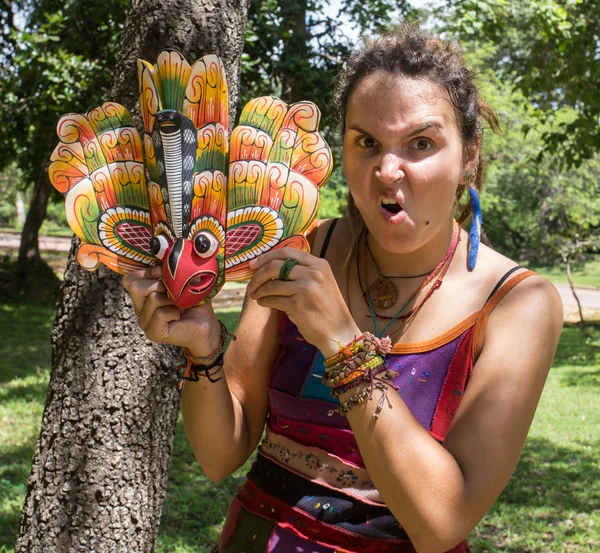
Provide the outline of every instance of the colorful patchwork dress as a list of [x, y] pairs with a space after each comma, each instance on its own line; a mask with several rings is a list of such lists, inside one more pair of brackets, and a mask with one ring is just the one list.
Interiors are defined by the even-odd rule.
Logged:
[[[232, 502], [220, 541], [214, 552], [224, 553], [416, 553], [407, 534], [383, 502], [366, 469], [352, 431], [345, 416], [328, 413], [339, 404], [322, 383], [324, 357], [315, 347], [305, 341], [294, 324], [282, 313], [280, 328], [280, 353], [272, 372], [269, 388], [269, 411], [266, 436], [259, 447], [256, 460]], [[426, 342], [395, 345], [386, 360], [390, 369], [399, 373], [392, 382], [399, 388], [398, 392], [415, 417], [437, 441], [443, 442], [467, 386], [474, 364], [482, 348], [484, 331], [489, 314], [503, 297], [519, 282], [534, 273], [525, 271], [506, 281], [516, 266], [498, 284], [483, 308], [438, 338]], [[466, 553], [472, 551], [465, 540], [447, 553]]]

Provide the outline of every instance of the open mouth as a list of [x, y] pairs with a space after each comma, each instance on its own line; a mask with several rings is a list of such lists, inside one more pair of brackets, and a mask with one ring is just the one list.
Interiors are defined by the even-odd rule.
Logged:
[[202, 293], [209, 289], [213, 284], [216, 279], [217, 275], [212, 272], [204, 272], [196, 275], [191, 278], [188, 282], [186, 286], [190, 292], [198, 294]]
[[391, 214], [397, 214], [403, 210], [402, 206], [395, 200], [391, 199], [384, 199], [381, 203], [381, 207], [385, 210]]

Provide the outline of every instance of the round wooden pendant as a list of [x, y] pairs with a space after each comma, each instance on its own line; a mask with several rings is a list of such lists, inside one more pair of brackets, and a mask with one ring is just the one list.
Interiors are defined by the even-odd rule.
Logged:
[[379, 278], [371, 285], [368, 292], [371, 300], [374, 306], [380, 309], [386, 309], [391, 307], [398, 301], [398, 291], [396, 285], [391, 279], [385, 278]]

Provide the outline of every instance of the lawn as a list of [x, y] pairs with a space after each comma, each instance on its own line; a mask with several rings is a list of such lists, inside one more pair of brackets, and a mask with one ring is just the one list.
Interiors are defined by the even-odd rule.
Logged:
[[[572, 273], [572, 280], [576, 286], [584, 286], [600, 288], [600, 255], [590, 255], [579, 261], [573, 262], [571, 267]], [[526, 266], [556, 284], [568, 284], [566, 269], [562, 263], [558, 263], [552, 266], [543, 266], [531, 263]]]
[[[570, 326], [563, 331], [558, 353], [521, 459], [510, 483], [470, 539], [475, 553], [528, 553], [591, 552], [600, 550], [600, 467], [598, 461], [600, 440], [600, 327], [584, 328]], [[25, 488], [43, 409], [50, 364], [50, 332], [55, 310], [52, 305], [22, 301], [0, 304], [0, 326], [3, 330], [3, 339], [0, 345], [0, 502], [0, 553], [12, 551], [25, 492]], [[186, 441], [181, 421], [178, 422], [168, 488], [156, 551], [160, 553], [207, 553], [218, 538], [229, 501], [242, 479], [248, 465], [233, 476], [218, 484], [208, 481], [201, 472]], [[231, 329], [237, 321], [238, 311], [234, 309], [220, 313]]]

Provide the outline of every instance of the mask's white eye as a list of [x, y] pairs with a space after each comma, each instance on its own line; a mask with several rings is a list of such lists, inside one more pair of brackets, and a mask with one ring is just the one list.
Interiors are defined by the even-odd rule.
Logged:
[[216, 238], [212, 233], [205, 231], [200, 231], [194, 239], [194, 247], [196, 252], [199, 256], [203, 258], [207, 258], [213, 256], [218, 249], [219, 248], [219, 244]]
[[151, 254], [161, 260], [164, 258], [166, 252], [170, 245], [169, 241], [165, 235], [161, 234], [152, 238], [150, 244], [150, 250]]

